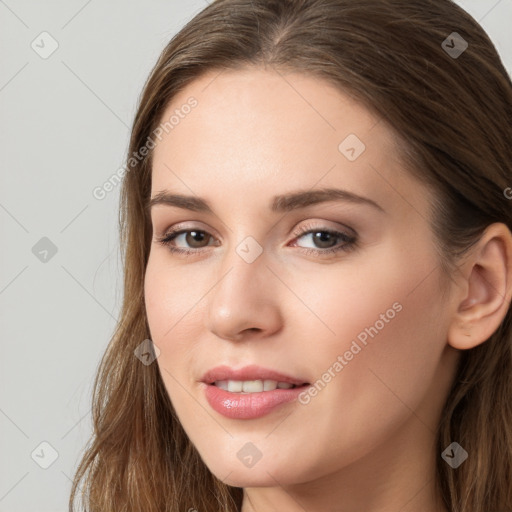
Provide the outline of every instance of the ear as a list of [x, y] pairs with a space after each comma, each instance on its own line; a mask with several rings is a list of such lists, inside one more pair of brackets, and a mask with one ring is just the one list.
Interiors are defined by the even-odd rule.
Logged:
[[459, 268], [462, 278], [456, 280], [462, 284], [456, 293], [454, 306], [455, 312], [449, 327], [448, 336], [448, 344], [457, 349], [464, 350], [472, 348], [484, 342], [496, 331], [503, 320], [509, 308], [512, 295], [512, 234], [506, 225], [502, 223], [494, 223], [487, 227], [480, 239], [470, 251], [470, 255]]

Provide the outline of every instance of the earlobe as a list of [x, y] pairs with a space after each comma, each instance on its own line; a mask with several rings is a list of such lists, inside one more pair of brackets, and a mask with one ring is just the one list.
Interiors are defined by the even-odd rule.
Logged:
[[484, 342], [496, 331], [503, 320], [509, 308], [512, 292], [512, 235], [506, 225], [498, 222], [489, 226], [483, 234], [480, 240], [472, 250], [470, 255], [458, 269], [464, 280], [462, 290], [456, 298], [455, 310], [448, 334], [448, 342], [453, 348], [464, 350], [472, 348]]

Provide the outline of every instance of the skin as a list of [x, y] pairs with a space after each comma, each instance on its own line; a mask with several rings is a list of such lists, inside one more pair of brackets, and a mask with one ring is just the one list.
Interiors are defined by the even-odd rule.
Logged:
[[[285, 73], [251, 67], [243, 70], [206, 73], [174, 97], [162, 118], [166, 119], [193, 95], [199, 104], [155, 146], [153, 159], [152, 196], [164, 190], [209, 200], [215, 215], [164, 205], [153, 206], [151, 214], [154, 235], [145, 277], [145, 299], [152, 340], [161, 352], [156, 361], [179, 420], [211, 472], [226, 484], [244, 488], [243, 512], [295, 511], [446, 512], [433, 488], [437, 454], [434, 434], [461, 352], [485, 341], [498, 327], [510, 304], [512, 237], [504, 224], [492, 224], [450, 280], [442, 274], [428, 217], [430, 191], [407, 172], [399, 162], [391, 129], [357, 102], [321, 80], [297, 73]], [[403, 307], [378, 332], [307, 404], [289, 403], [256, 420], [227, 419], [209, 407], [199, 382], [205, 370], [221, 364], [239, 367], [255, 363], [315, 382], [347, 351], [360, 333], [380, 319], [396, 302]], [[323, 187], [341, 188], [378, 202], [384, 212], [366, 205], [330, 201], [283, 214], [270, 212], [269, 203], [274, 195]], [[316, 230], [356, 231], [358, 245], [352, 250], [322, 255], [326, 248], [346, 243], [336, 237], [323, 245], [310, 234], [294, 235], [297, 230], [307, 231], [311, 225]], [[206, 230], [205, 239], [178, 236], [173, 245], [198, 251], [190, 257], [174, 254], [156, 240], [179, 223], [179, 229]], [[348, 134], [356, 134], [367, 149], [351, 162], [337, 148]], [[249, 264], [235, 250], [247, 236], [253, 237], [264, 252]], [[246, 467], [236, 455], [247, 442], [253, 443], [263, 456], [254, 466]], [[319, 254], [305, 254], [304, 248], [317, 248]]]

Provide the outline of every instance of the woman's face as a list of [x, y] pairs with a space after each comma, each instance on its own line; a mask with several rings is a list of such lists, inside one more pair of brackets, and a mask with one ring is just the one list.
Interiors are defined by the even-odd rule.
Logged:
[[[400, 467], [412, 472], [429, 462], [439, 413], [450, 384], [459, 353], [446, 344], [450, 310], [443, 305], [440, 284], [442, 277], [428, 219], [429, 191], [401, 167], [390, 129], [359, 104], [322, 80], [299, 74], [286, 74], [251, 68], [240, 71], [209, 72], [182, 91], [167, 108], [162, 123], [174, 116], [154, 150], [151, 198], [164, 193], [191, 197], [189, 204], [158, 201], [150, 209], [154, 235], [145, 277], [145, 298], [152, 340], [161, 352], [156, 362], [181, 424], [210, 470], [226, 484], [243, 487], [290, 485], [330, 477], [336, 473], [359, 478], [363, 487], [365, 473], [378, 466], [389, 473]], [[235, 393], [201, 382], [206, 372], [222, 364], [236, 370], [253, 364], [310, 383], [300, 390], [262, 391], [265, 396], [295, 398], [272, 408], [261, 407], [262, 395]], [[167, 246], [157, 241], [173, 231], [188, 230], [175, 236]], [[312, 194], [322, 189], [346, 191], [324, 198]], [[207, 392], [220, 396], [214, 409], [207, 398]], [[211, 210], [191, 207], [199, 201], [208, 203]], [[192, 251], [189, 255], [169, 250], [173, 248]]]

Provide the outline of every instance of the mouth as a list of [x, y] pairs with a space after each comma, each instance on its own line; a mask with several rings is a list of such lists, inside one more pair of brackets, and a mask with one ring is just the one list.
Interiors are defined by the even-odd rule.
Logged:
[[293, 383], [272, 379], [236, 380], [224, 379], [200, 383], [204, 388], [205, 398], [212, 409], [218, 413], [230, 419], [243, 420], [251, 420], [263, 417], [280, 408], [297, 401], [299, 397], [310, 385], [309, 383]]

